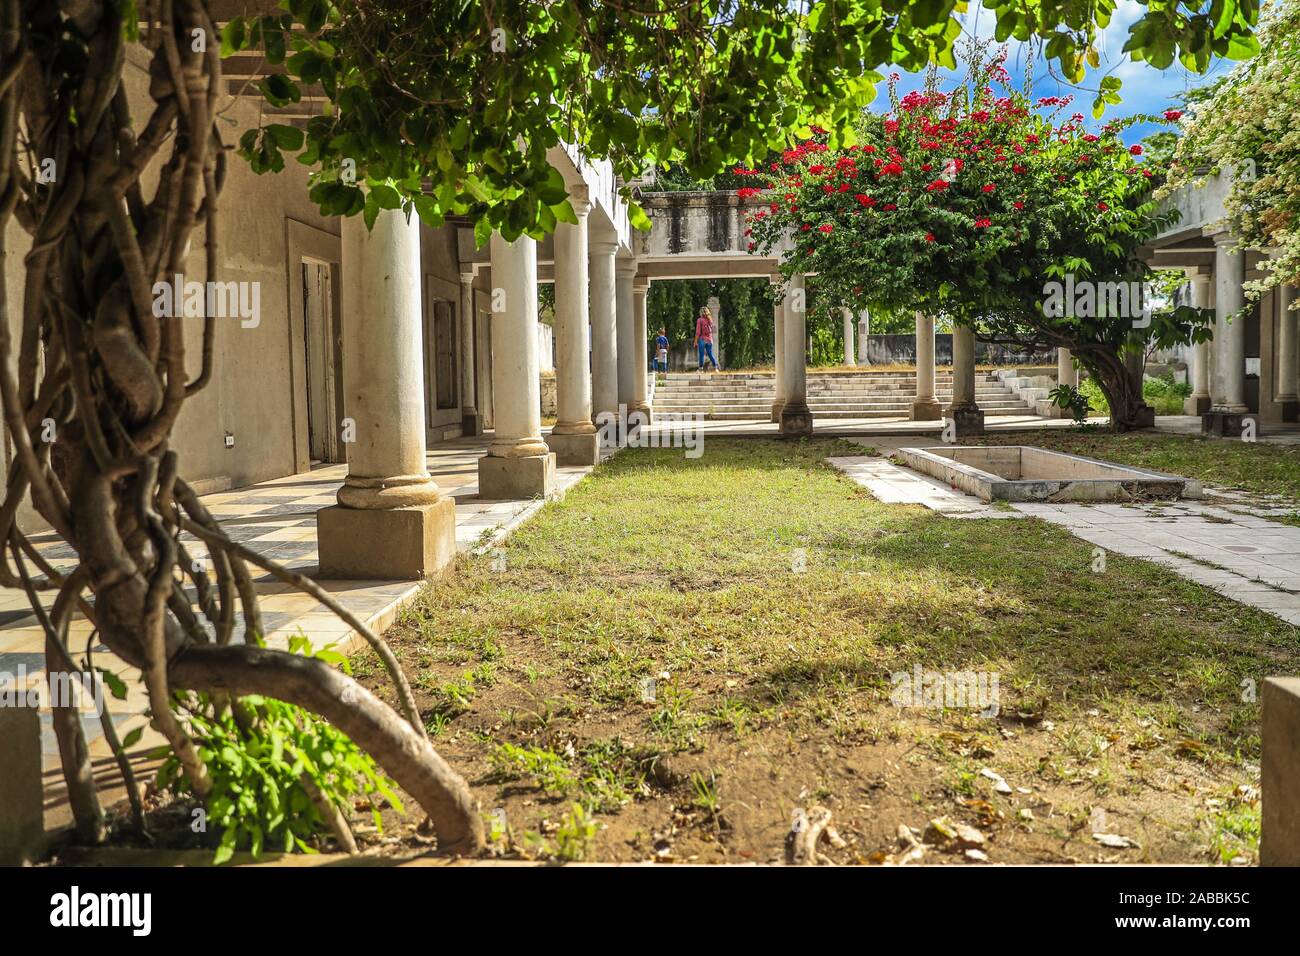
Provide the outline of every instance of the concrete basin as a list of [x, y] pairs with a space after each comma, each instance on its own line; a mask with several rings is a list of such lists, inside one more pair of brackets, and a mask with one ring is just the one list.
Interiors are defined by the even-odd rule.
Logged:
[[1202, 497], [1200, 481], [1029, 446], [940, 446], [898, 449], [897, 456], [908, 467], [941, 480], [984, 501], [1035, 502], [1095, 502], [1193, 498]]

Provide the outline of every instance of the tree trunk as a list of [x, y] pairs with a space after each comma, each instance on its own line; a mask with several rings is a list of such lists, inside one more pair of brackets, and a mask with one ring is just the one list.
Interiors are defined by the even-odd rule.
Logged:
[[[14, 453], [0, 512], [0, 540], [31, 555], [48, 580], [26, 584], [34, 610], [40, 617], [39, 590], [75, 577], [77, 598], [88, 587], [95, 600], [80, 607], [118, 658], [145, 673], [154, 724], [167, 738], [196, 794], [205, 796], [209, 774], [198, 749], [172, 711], [171, 694], [177, 688], [266, 695], [316, 711], [349, 735], [429, 813], [443, 850], [470, 853], [483, 846], [482, 822], [469, 788], [423, 737], [418, 712], [407, 722], [345, 675], [320, 661], [282, 652], [228, 644], [238, 598], [250, 633], [261, 631], [255, 589], [240, 551], [227, 549], [214, 560], [215, 590], [179, 544], [185, 516], [213, 534], [218, 528], [180, 479], [169, 439], [185, 401], [212, 381], [217, 317], [203, 314], [199, 370], [190, 379], [183, 308], [156, 308], [153, 285], [187, 271], [194, 232], [203, 231], [203, 279], [220, 282], [219, 195], [225, 176], [219, 35], [206, 0], [154, 0], [148, 4], [0, 0], [0, 265], [11, 217], [30, 235], [20, 323], [11, 322], [5, 269], [0, 268], [0, 404]], [[61, 749], [79, 822], [92, 837], [99, 828], [84, 752], [66, 713], [56, 713]], [[126, 15], [147, 21], [142, 48], [150, 52], [148, 118], [137, 124], [123, 83]], [[41, 561], [15, 521], [20, 506], [27, 498], [79, 558], [75, 571], [61, 574]], [[377, 642], [404, 703], [405, 676]], [[17, 577], [0, 549], [0, 585], [17, 586]], [[188, 579], [199, 595], [197, 612], [178, 593]], [[40, 179], [35, 162], [49, 159], [58, 175]], [[312, 584], [278, 568], [282, 577], [311, 592]], [[54, 422], [54, 439], [42, 433], [46, 420]]]
[[1142, 398], [1140, 386], [1135, 387], [1135, 383], [1122, 355], [1115, 351], [1109, 351], [1098, 348], [1088, 348], [1075, 353], [1097, 382], [1109, 404], [1111, 431], [1118, 433], [1125, 432], [1139, 428], [1150, 427], [1149, 410]]

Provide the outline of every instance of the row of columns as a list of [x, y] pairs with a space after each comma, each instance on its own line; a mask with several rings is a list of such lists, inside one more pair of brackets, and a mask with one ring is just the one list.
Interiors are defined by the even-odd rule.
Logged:
[[[786, 281], [785, 292], [774, 305], [775, 353], [776, 371], [772, 421], [780, 423], [781, 435], [795, 437], [812, 434], [813, 417], [808, 405], [806, 364], [807, 348], [804, 276], [796, 274]], [[958, 436], [983, 434], [984, 414], [976, 402], [975, 339], [972, 328], [957, 326], [953, 334], [953, 398], [947, 412]], [[934, 318], [919, 311], [916, 316], [917, 394], [911, 410], [911, 420], [932, 421], [946, 417], [936, 395]], [[853, 366], [853, 313], [845, 307], [841, 313], [844, 326], [845, 363]], [[860, 335], [858, 355], [865, 361], [865, 331]], [[782, 280], [774, 274], [769, 280], [775, 285]], [[868, 321], [865, 311], [859, 321]]]
[[[1233, 318], [1245, 305], [1246, 258], [1232, 234], [1225, 232], [1215, 235], [1213, 278], [1199, 273], [1188, 276], [1189, 302], [1197, 308], [1214, 308], [1213, 339], [1195, 345], [1192, 352], [1191, 379], [1193, 390], [1184, 411], [1203, 416], [1203, 431], [1214, 434], [1235, 436], [1241, 433], [1243, 418], [1250, 416], [1246, 390], [1246, 322]], [[1300, 394], [1298, 390], [1297, 313], [1291, 309], [1295, 291], [1292, 286], [1284, 284], [1277, 288], [1277, 382], [1274, 401], [1281, 405], [1283, 421], [1294, 420], [1300, 413]]]
[[[345, 405], [354, 439], [349, 445], [348, 474], [333, 505], [317, 515], [321, 577], [367, 578], [420, 578], [435, 573], [455, 556], [455, 506], [427, 471], [419, 220], [394, 210], [381, 212], [370, 231], [358, 216], [342, 222], [343, 313]], [[479, 494], [484, 499], [522, 499], [552, 494], [557, 464], [593, 464], [598, 460], [601, 413], [641, 412], [648, 422], [646, 311], [648, 280], [636, 276], [636, 260], [619, 257], [615, 239], [588, 236], [589, 198], [577, 189], [570, 198], [578, 223], [558, 225], [555, 235], [555, 307], [557, 423], [550, 436], [542, 437], [537, 326], [537, 243], [526, 235], [509, 242], [496, 233], [491, 239], [493, 440], [479, 463]], [[463, 423], [469, 434], [479, 434], [483, 420], [475, 401], [473, 276], [461, 277], [461, 379]]]
[[937, 396], [936, 376], [935, 324], [933, 316], [918, 311], [915, 316], [916, 332], [917, 395], [911, 410], [911, 419], [917, 421], [932, 421], [947, 417], [953, 422], [955, 434], [961, 436], [984, 434], [984, 414], [977, 404], [975, 367], [975, 337], [972, 328], [955, 324], [952, 335], [953, 361], [953, 395], [946, 416]]

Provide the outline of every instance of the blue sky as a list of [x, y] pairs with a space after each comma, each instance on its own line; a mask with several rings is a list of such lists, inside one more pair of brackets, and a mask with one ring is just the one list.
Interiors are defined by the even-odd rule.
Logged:
[[[1095, 128], [1114, 118], [1142, 112], [1159, 114], [1174, 104], [1174, 98], [1186, 89], [1201, 85], [1231, 70], [1235, 62], [1215, 59], [1204, 76], [1192, 74], [1177, 63], [1162, 72], [1144, 63], [1134, 62], [1121, 52], [1128, 37], [1130, 25], [1140, 17], [1146, 8], [1135, 0], [1119, 0], [1114, 16], [1103, 34], [1100, 46], [1102, 61], [1100, 70], [1090, 71], [1081, 86], [1094, 89], [1104, 73], [1111, 72], [1123, 81], [1121, 105], [1109, 106], [1099, 121], [1092, 121], [1091, 106], [1095, 93], [1088, 89], [1075, 89], [1047, 73], [1040, 57], [1035, 64], [1035, 93], [1039, 96], [1075, 94], [1074, 111], [1084, 114], [1087, 124]], [[991, 40], [995, 25], [994, 12], [982, 8], [978, 0], [973, 1], [963, 20], [967, 34]], [[1023, 83], [1024, 44], [1009, 40], [1007, 66], [1017, 86]], [[1141, 124], [1129, 129], [1124, 139], [1134, 143], [1159, 128], [1152, 124]], [[923, 86], [924, 74], [904, 74], [899, 84], [900, 93]], [[957, 75], [944, 69], [945, 85], [950, 85]]]

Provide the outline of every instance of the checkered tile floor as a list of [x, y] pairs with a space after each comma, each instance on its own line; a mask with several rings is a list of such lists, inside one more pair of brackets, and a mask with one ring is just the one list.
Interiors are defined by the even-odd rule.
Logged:
[[[346, 475], [346, 465], [338, 464], [240, 489], [203, 496], [204, 503], [232, 539], [247, 545], [293, 569], [313, 576], [318, 566], [315, 512], [335, 503], [335, 494]], [[485, 501], [478, 498], [477, 460], [487, 450], [487, 437], [442, 442], [428, 451], [428, 468], [444, 491], [456, 500], [457, 546], [462, 552], [490, 548], [542, 506], [542, 501]], [[301, 630], [318, 646], [334, 643], [349, 651], [360, 643], [349, 627], [311, 598], [264, 574], [255, 577], [268, 645], [282, 647]], [[27, 686], [43, 680], [44, 636], [23, 592], [0, 588], [0, 684], [21, 676]], [[399, 609], [419, 591], [418, 581], [320, 581], [334, 597], [374, 629], [383, 630], [393, 621]], [[127, 700], [109, 700], [115, 723], [126, 729], [142, 723], [147, 701], [138, 673], [117, 659], [103, 646], [91, 647], [93, 663], [119, 675], [128, 684]], [[32, 536], [39, 550], [58, 569], [75, 565], [74, 552], [50, 533]], [[58, 776], [58, 755], [47, 712], [43, 714], [43, 744], [47, 786]], [[93, 758], [97, 761], [111, 756], [97, 719], [83, 719]], [[70, 649], [81, 660], [93, 633], [88, 621], [79, 618], [71, 624]], [[559, 494], [590, 472], [592, 468], [562, 467], [556, 470]], [[182, 540], [194, 560], [207, 559], [206, 547], [186, 535]], [[236, 620], [235, 639], [243, 639], [242, 615]], [[148, 732], [139, 749], [156, 745]]]

